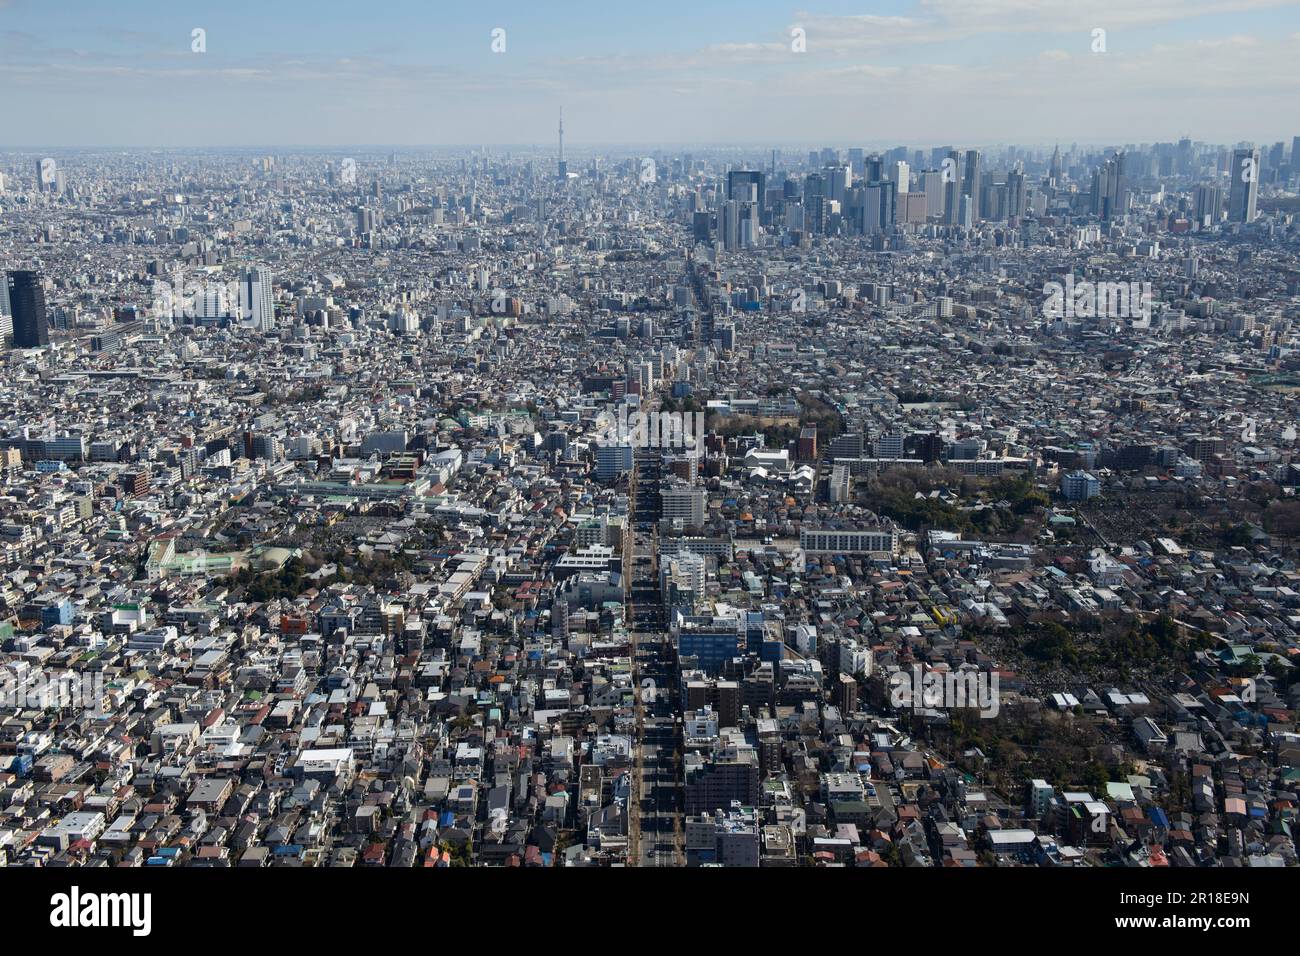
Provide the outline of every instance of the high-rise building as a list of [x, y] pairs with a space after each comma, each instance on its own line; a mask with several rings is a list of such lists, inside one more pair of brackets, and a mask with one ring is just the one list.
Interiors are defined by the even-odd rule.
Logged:
[[634, 451], [630, 444], [598, 444], [596, 450], [596, 479], [603, 482], [613, 481], [632, 470]]
[[730, 170], [727, 174], [727, 199], [743, 202], [755, 202], [761, 205], [764, 200], [764, 190], [765, 176], [761, 171], [741, 170]]
[[1201, 228], [1218, 223], [1222, 206], [1222, 192], [1219, 186], [1210, 184], [1197, 185], [1194, 196], [1194, 212], [1196, 224]]
[[272, 278], [268, 269], [258, 267], [246, 270], [240, 281], [239, 291], [240, 305], [240, 316], [244, 324], [258, 331], [269, 331], [275, 328], [275, 315], [272, 291]]
[[943, 218], [945, 212], [944, 197], [944, 185], [941, 171], [933, 169], [922, 170], [918, 177], [921, 191], [925, 196], [927, 215]]
[[721, 206], [718, 217], [718, 229], [720, 242], [723, 249], [730, 251], [739, 248], [740, 242], [739, 236], [740, 228], [739, 221], [741, 204], [733, 200], [727, 200]]
[[849, 164], [854, 174], [859, 178], [864, 177], [865, 150], [860, 147], [852, 147], [848, 151]]
[[852, 175], [850, 166], [840, 165], [832, 165], [825, 168], [825, 175], [828, 186], [828, 196], [833, 201], [843, 205], [846, 198], [846, 192], [852, 185]]
[[38, 160], [36, 164], [37, 186], [38, 190], [43, 192], [54, 191], [57, 176], [57, 163], [53, 158], [47, 157]]
[[892, 230], [895, 220], [896, 194], [896, 184], [888, 180], [870, 183], [865, 190], [865, 206], [863, 214], [863, 233], [869, 235]]
[[983, 213], [980, 200], [981, 186], [981, 156], [978, 150], [971, 149], [966, 152], [964, 175], [961, 195], [971, 197], [971, 214], [973, 221], [981, 218]]
[[889, 177], [896, 185], [897, 194], [901, 195], [909, 193], [910, 175], [910, 167], [908, 163], [904, 161], [899, 161], [891, 164], [888, 168]]
[[727, 199], [720, 210], [719, 228], [724, 249], [750, 248], [756, 245], [760, 226], [764, 184], [764, 174], [758, 171], [732, 170], [727, 173], [726, 187]]
[[1007, 200], [1006, 219], [1018, 219], [1024, 217], [1026, 207], [1025, 178], [1021, 164], [1017, 163], [1015, 168], [1008, 173], [1006, 190]]
[[1126, 163], [1126, 153], [1120, 152], [1107, 160], [1093, 172], [1090, 201], [1092, 213], [1103, 220], [1109, 220], [1121, 217], [1127, 212], [1128, 199], [1127, 184], [1125, 175]]
[[48, 324], [42, 278], [39, 273], [28, 271], [8, 272], [6, 285], [13, 319], [13, 343], [15, 348], [41, 348], [49, 345]]
[[712, 227], [711, 223], [712, 217], [708, 211], [698, 211], [693, 214], [693, 237], [696, 242], [703, 243], [708, 243], [711, 237]]
[[961, 195], [960, 201], [959, 213], [957, 217], [957, 224], [966, 230], [973, 230], [975, 223], [974, 202], [971, 196], [965, 195]]
[[1228, 218], [1230, 222], [1247, 223], [1255, 219], [1258, 190], [1258, 180], [1260, 169], [1260, 149], [1243, 148], [1234, 150], [1230, 171], [1230, 184], [1228, 200]]
[[7, 277], [5, 281], [0, 281], [0, 346], [8, 347], [12, 344], [13, 324], [12, 315], [9, 300]]
[[679, 519], [687, 526], [703, 527], [705, 518], [708, 494], [705, 488], [684, 484], [675, 484], [661, 489], [662, 516], [666, 519]]
[[824, 233], [825, 221], [826, 184], [824, 177], [819, 173], [811, 173], [806, 177], [804, 189], [805, 223], [806, 227], [811, 233]]
[[948, 224], [956, 224], [960, 216], [960, 198], [961, 194], [960, 171], [960, 154], [954, 150], [950, 150], [941, 165], [941, 173], [944, 184], [944, 222]]

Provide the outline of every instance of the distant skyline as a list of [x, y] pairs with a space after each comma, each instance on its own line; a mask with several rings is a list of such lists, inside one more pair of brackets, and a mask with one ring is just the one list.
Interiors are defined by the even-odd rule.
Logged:
[[[417, 146], [554, 144], [559, 107], [564, 108], [567, 147], [698, 144], [747, 146], [816, 143], [1090, 144], [1168, 141], [1186, 135], [1202, 141], [1270, 143], [1300, 134], [1300, 0], [890, 0], [860, 4], [828, 0], [809, 6], [756, 0], [691, 3], [432, 4], [425, 0], [185, 3], [0, 0], [0, 79], [6, 114], [0, 149], [30, 147]], [[192, 52], [194, 28], [204, 29], [205, 53]], [[802, 29], [807, 51], [792, 52], [794, 29]], [[1105, 52], [1094, 52], [1097, 29], [1104, 30]]]

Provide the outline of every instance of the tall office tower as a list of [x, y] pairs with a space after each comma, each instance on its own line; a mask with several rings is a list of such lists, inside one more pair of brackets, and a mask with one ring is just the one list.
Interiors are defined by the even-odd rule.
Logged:
[[1122, 218], [1127, 215], [1129, 203], [1129, 180], [1127, 175], [1129, 159], [1127, 152], [1121, 151], [1114, 157], [1115, 171], [1113, 182], [1113, 194], [1111, 198], [1112, 217]]
[[1268, 160], [1268, 165], [1271, 170], [1275, 171], [1280, 169], [1285, 163], [1285, 145], [1283, 141], [1278, 141], [1270, 149]]
[[57, 180], [57, 163], [53, 158], [45, 157], [36, 162], [37, 184], [38, 190], [44, 192], [53, 191]]
[[951, 150], [945, 158], [941, 168], [945, 189], [944, 195], [945, 223], [950, 224], [957, 224], [960, 214], [960, 197], [962, 193], [960, 181], [960, 157], [957, 151]]
[[899, 195], [907, 194], [909, 190], [910, 178], [910, 165], [904, 161], [898, 161], [890, 164], [887, 170], [888, 178], [895, 183]]
[[1300, 136], [1296, 136], [1292, 139], [1290, 158], [1290, 165], [1293, 173], [1300, 173]]
[[563, 143], [564, 134], [562, 106], [559, 113], [558, 140], [558, 151], [557, 178], [563, 181], [567, 179], [567, 164], [564, 158]]
[[765, 175], [761, 171], [741, 170], [730, 170], [727, 174], [726, 187], [727, 192], [726, 199], [745, 202], [763, 202]]
[[962, 190], [962, 195], [971, 197], [971, 213], [973, 220], [981, 219], [982, 211], [980, 203], [981, 183], [981, 156], [978, 150], [967, 150]]
[[726, 200], [718, 208], [718, 233], [719, 243], [724, 250], [732, 251], [738, 246], [739, 220], [739, 204], [733, 200]]
[[1054, 148], [1049, 167], [1049, 180], [1054, 184], [1059, 184], [1062, 179], [1062, 165], [1061, 156], [1058, 143]]
[[742, 231], [748, 229], [752, 234], [746, 239], [741, 239], [739, 243], [742, 247], [751, 247], [756, 244], [756, 239], [759, 223], [764, 219], [765, 177], [761, 171], [739, 170], [730, 170], [727, 175], [726, 185], [727, 199], [741, 204], [738, 215]]
[[6, 191], [6, 178], [4, 173], [0, 172], [0, 194], [4, 194]]
[[1178, 175], [1191, 175], [1193, 171], [1192, 141], [1185, 137], [1178, 141], [1175, 164], [1175, 169]]
[[708, 243], [711, 237], [711, 214], [707, 211], [698, 211], [693, 214], [693, 237], [696, 243]]
[[918, 175], [920, 190], [925, 196], [927, 216], [943, 218], [944, 213], [944, 187], [941, 171], [934, 169], [927, 169], [921, 171]]
[[855, 176], [860, 179], [864, 177], [865, 152], [863, 148], [857, 147], [853, 147], [848, 150], [849, 164]]
[[1015, 168], [1008, 173], [1006, 190], [1007, 194], [1007, 207], [1006, 214], [1008, 219], [1019, 219], [1024, 217], [1026, 205], [1025, 186], [1025, 177], [1022, 164], [1017, 162]]
[[1231, 179], [1228, 200], [1228, 219], [1233, 222], [1246, 223], [1253, 221], [1256, 215], [1260, 153], [1259, 149], [1234, 149], [1230, 172]]
[[975, 223], [974, 208], [974, 202], [971, 196], [963, 195], [960, 199], [959, 213], [957, 219], [957, 223], [964, 229], [969, 230], [973, 229]]
[[1089, 194], [1089, 213], [1105, 219], [1105, 204], [1107, 195], [1109, 191], [1109, 172], [1105, 163], [1093, 169]]
[[738, 224], [739, 228], [737, 236], [739, 248], [755, 248], [758, 244], [758, 238], [760, 231], [760, 227], [758, 207], [757, 203], [740, 203], [738, 213]]
[[865, 199], [864, 224], [864, 233], [869, 234], [891, 231], [895, 222], [897, 189], [895, 183], [889, 180], [884, 180], [867, 185]]
[[1121, 217], [1127, 212], [1128, 198], [1125, 174], [1126, 156], [1125, 152], [1120, 152], [1107, 160], [1093, 172], [1090, 203], [1092, 213], [1107, 221]]
[[1194, 212], [1196, 222], [1199, 227], [1204, 228], [1219, 221], [1222, 204], [1222, 191], [1217, 185], [1206, 184], [1196, 186]]
[[805, 224], [810, 232], [819, 234], [824, 232], [825, 218], [826, 185], [823, 176], [818, 173], [812, 173], [806, 176], [804, 190]]
[[843, 205], [845, 201], [846, 192], [852, 185], [852, 175], [850, 167], [842, 165], [835, 165], [826, 167], [824, 174], [828, 185], [827, 190], [828, 198]]
[[756, 207], [753, 203], [728, 200], [719, 208], [718, 221], [718, 229], [720, 242], [724, 250], [731, 251], [742, 248], [753, 248], [756, 244]]
[[804, 206], [798, 202], [787, 202], [784, 207], [785, 211], [785, 227], [787, 231], [803, 233], [806, 229], [805, 214]]
[[879, 155], [873, 155], [864, 159], [864, 181], [869, 183], [878, 181], [884, 178], [884, 165], [883, 161]]
[[7, 289], [13, 322], [13, 343], [15, 348], [41, 348], [49, 345], [48, 324], [42, 278], [39, 273], [31, 271], [14, 271], [7, 274]]
[[854, 202], [860, 204], [860, 208], [851, 209], [852, 227], [865, 235], [873, 235], [880, 231], [881, 206], [882, 194], [877, 184], [872, 183], [855, 192]]
[[0, 346], [9, 347], [12, 343], [13, 326], [8, 289], [7, 276], [5, 281], [0, 281]]
[[246, 270], [239, 283], [240, 315], [244, 325], [258, 331], [269, 331], [275, 328], [275, 314], [272, 293], [272, 278], [268, 269], [258, 267]]

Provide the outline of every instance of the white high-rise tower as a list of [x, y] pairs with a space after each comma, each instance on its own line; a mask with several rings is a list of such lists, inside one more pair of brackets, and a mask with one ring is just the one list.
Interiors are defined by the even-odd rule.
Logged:
[[272, 292], [272, 277], [268, 269], [259, 267], [246, 270], [240, 281], [239, 291], [240, 319], [245, 326], [264, 332], [275, 328], [275, 316]]

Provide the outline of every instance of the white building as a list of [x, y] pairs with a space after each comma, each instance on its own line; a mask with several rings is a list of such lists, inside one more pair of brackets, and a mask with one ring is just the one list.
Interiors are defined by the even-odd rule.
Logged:
[[704, 525], [707, 500], [707, 490], [702, 487], [681, 484], [670, 486], [661, 490], [662, 517], [669, 520], [678, 519], [688, 526], [700, 527]]
[[244, 326], [263, 332], [272, 330], [275, 326], [275, 314], [272, 287], [273, 281], [269, 270], [259, 267], [246, 270], [239, 283], [240, 316]]

